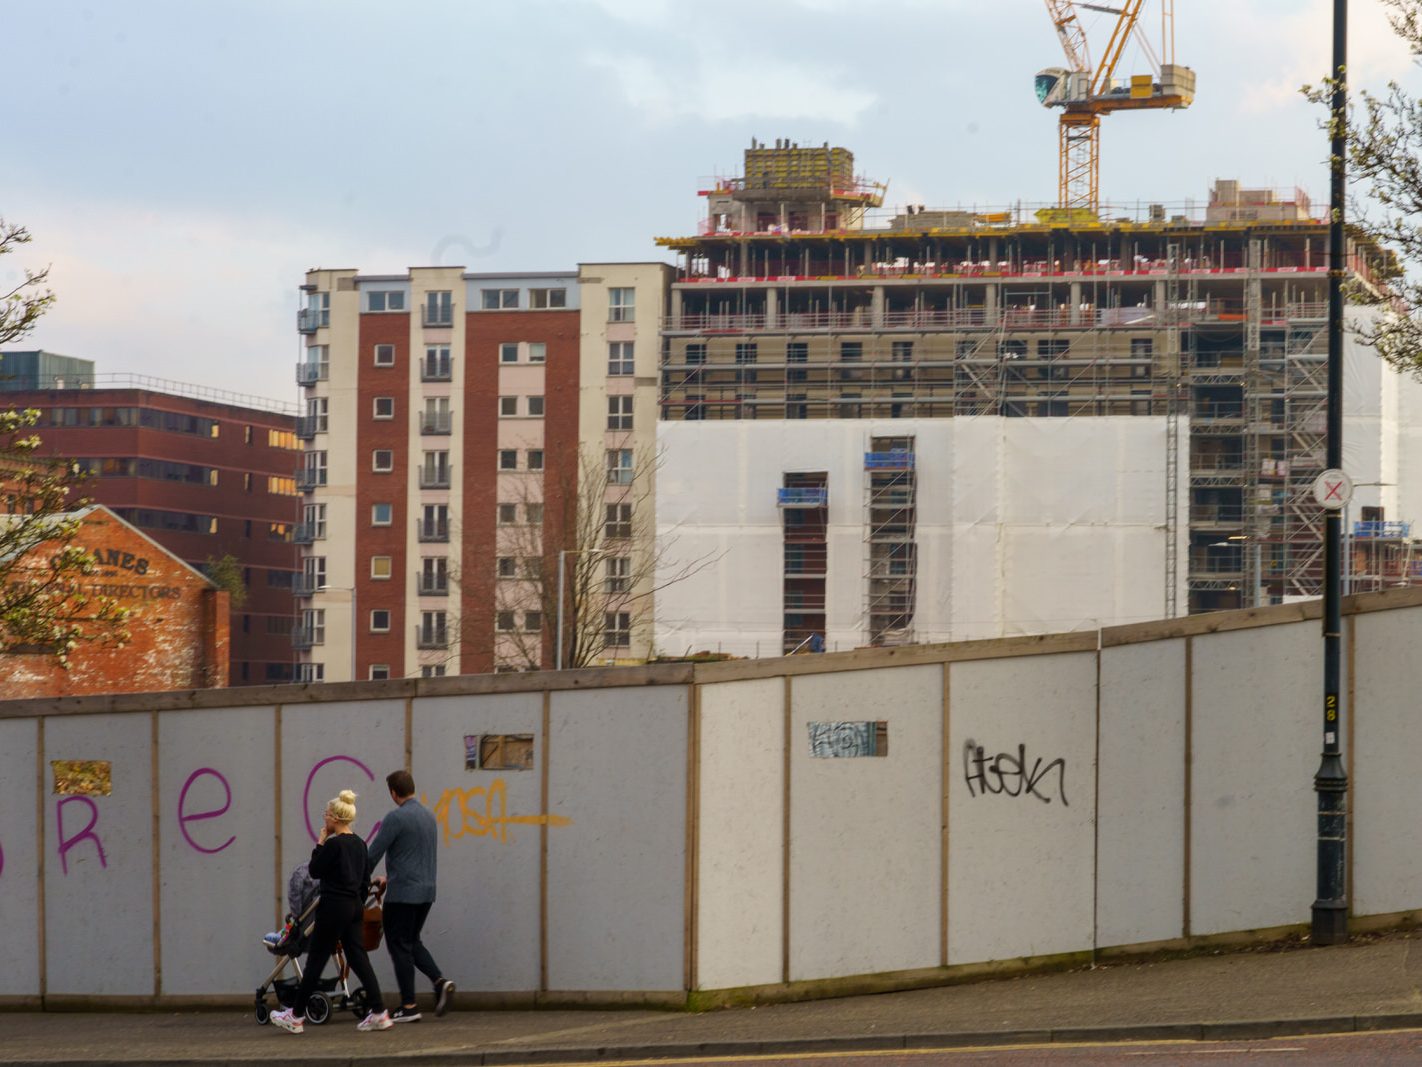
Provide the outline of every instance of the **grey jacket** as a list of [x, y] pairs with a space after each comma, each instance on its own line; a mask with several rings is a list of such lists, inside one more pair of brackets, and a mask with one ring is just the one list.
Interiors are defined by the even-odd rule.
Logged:
[[388, 884], [385, 898], [387, 902], [417, 904], [434, 902], [436, 893], [438, 827], [434, 816], [413, 796], [385, 816], [376, 835], [368, 847], [370, 872], [384, 857]]

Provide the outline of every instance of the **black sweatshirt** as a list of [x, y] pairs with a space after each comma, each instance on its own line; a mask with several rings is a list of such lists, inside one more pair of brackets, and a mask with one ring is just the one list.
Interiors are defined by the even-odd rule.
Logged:
[[310, 875], [320, 881], [321, 900], [341, 898], [363, 902], [368, 888], [367, 873], [367, 848], [365, 842], [353, 832], [329, 836], [324, 844], [318, 844], [313, 850], [309, 868]]

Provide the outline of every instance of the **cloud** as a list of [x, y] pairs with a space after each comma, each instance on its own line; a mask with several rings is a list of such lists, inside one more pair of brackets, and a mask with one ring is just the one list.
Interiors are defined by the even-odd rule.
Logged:
[[585, 55], [587, 64], [610, 74], [626, 101], [653, 123], [662, 124], [689, 117], [711, 122], [755, 118], [814, 121], [853, 125], [878, 100], [875, 94], [849, 84], [834, 69], [815, 69], [777, 57], [742, 56], [733, 57], [708, 51], [686, 66], [674, 66], [637, 55], [594, 51]]

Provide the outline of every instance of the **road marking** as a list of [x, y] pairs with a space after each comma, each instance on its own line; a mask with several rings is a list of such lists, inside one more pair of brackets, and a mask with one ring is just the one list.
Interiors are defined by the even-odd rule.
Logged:
[[1173, 1056], [1186, 1055], [1230, 1055], [1264, 1053], [1290, 1053], [1307, 1051], [1306, 1047], [1301, 1046], [1293, 1047], [1269, 1047], [1251, 1046], [1243, 1048], [1219, 1049], [1184, 1049], [1173, 1051], [1143, 1051], [1122, 1053], [1126, 1056], [1160, 1056], [1169, 1055]]

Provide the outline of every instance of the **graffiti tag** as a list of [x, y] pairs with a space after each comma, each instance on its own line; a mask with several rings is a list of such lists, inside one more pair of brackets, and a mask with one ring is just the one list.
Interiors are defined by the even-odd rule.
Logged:
[[970, 738], [964, 746], [964, 773], [970, 796], [1003, 794], [1011, 797], [1032, 796], [1045, 803], [1051, 803], [1051, 782], [1047, 782], [1047, 793], [1038, 789], [1055, 769], [1056, 773], [1055, 792], [1063, 806], [1069, 806], [1065, 793], [1065, 759], [1059, 757], [1044, 765], [1041, 756], [1033, 761], [1029, 769], [1026, 744], [1018, 744], [1016, 753], [1002, 752], [989, 757], [983, 748]]
[[431, 809], [441, 829], [445, 843], [468, 836], [485, 837], [498, 842], [508, 842], [514, 839], [508, 827], [545, 825], [560, 827], [570, 825], [572, 820], [564, 816], [548, 814], [532, 815], [508, 815], [507, 810], [506, 785], [504, 779], [497, 778], [486, 787], [451, 788], [444, 791]]

